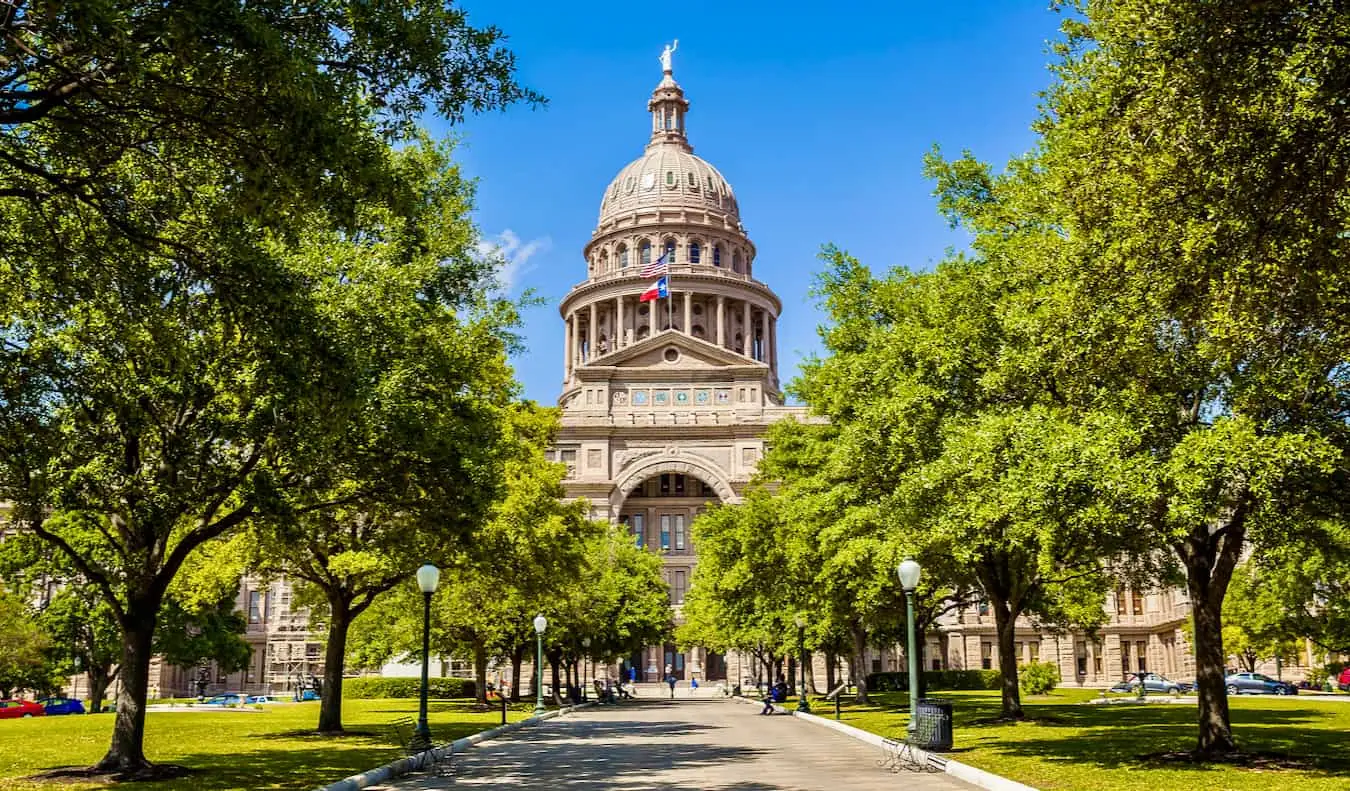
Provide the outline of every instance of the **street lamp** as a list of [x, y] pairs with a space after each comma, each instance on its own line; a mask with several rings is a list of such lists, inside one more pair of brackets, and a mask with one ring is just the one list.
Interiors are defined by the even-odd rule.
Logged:
[[906, 558], [896, 570], [906, 597], [907, 611], [909, 683], [909, 701], [911, 714], [907, 730], [912, 738], [917, 726], [916, 720], [918, 696], [918, 659], [916, 647], [915, 622], [914, 610], [915, 602], [914, 596], [921, 573], [921, 566], [911, 558]]
[[[583, 701], [588, 699], [586, 672], [586, 666], [589, 662], [589, 648], [591, 644], [591, 638], [587, 636], [582, 639], [583, 654], [581, 671], [582, 681], [581, 688]], [[591, 675], [593, 676], [593, 670]]]
[[543, 694], [543, 664], [542, 637], [547, 627], [547, 619], [540, 613], [532, 620], [537, 636], [538, 645], [537, 662], [537, 701], [534, 714], [539, 715], [546, 711]]
[[798, 669], [798, 677], [799, 685], [797, 711], [804, 713], [810, 713], [811, 709], [807, 696], [805, 680], [807, 657], [804, 646], [804, 628], [806, 624], [805, 618], [799, 613], [794, 618], [797, 629], [799, 662]]
[[424, 626], [422, 646], [422, 658], [419, 717], [413, 742], [418, 750], [426, 750], [432, 747], [427, 715], [428, 701], [429, 633], [431, 599], [439, 583], [440, 571], [435, 565], [426, 564], [417, 569], [416, 576], [418, 585], [424, 596]]

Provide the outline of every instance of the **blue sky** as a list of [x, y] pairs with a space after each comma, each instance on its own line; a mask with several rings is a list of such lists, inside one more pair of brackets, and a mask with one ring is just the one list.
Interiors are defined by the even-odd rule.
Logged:
[[1056, 37], [1060, 18], [1044, 0], [944, 3], [646, 2], [541, 3], [524, 0], [463, 0], [474, 24], [494, 24], [509, 34], [523, 83], [549, 97], [547, 108], [520, 107], [470, 119], [454, 130], [432, 123], [433, 131], [459, 137], [462, 168], [478, 180], [476, 220], [485, 237], [504, 245], [513, 295], [532, 288], [547, 303], [524, 314], [527, 351], [513, 360], [527, 397], [553, 405], [561, 389], [563, 328], [556, 304], [586, 273], [581, 251], [595, 225], [602, 192], [619, 169], [642, 153], [650, 128], [645, 102], [661, 76], [657, 58], [666, 42], [679, 38], [673, 69], [691, 104], [687, 125], [694, 151], [717, 167], [734, 186], [747, 231], [757, 247], [756, 274], [783, 298], [779, 351], [784, 382], [793, 376], [799, 359], [817, 350], [820, 315], [808, 294], [822, 244], [835, 243], [878, 271], [897, 265], [925, 269], [966, 240], [937, 215], [929, 184], [921, 175], [921, 157], [936, 142], [950, 157], [965, 149], [998, 164], [1031, 147], [1038, 95], [1050, 83], [1048, 42]]

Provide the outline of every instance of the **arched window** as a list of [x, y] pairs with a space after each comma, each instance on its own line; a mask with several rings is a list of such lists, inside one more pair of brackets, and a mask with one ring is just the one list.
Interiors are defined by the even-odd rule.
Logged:
[[645, 267], [651, 263], [652, 248], [650, 243], [646, 241], [643, 241], [640, 246], [639, 261], [640, 266]]
[[671, 187], [675, 187], [675, 180], [673, 171], [667, 171], [666, 176], [666, 184]]
[[700, 263], [701, 257], [701, 249], [699, 243], [695, 242], [691, 242], [689, 246], [689, 262], [693, 264]]
[[739, 250], [733, 252], [733, 271], [737, 273], [741, 273], [741, 255]]
[[664, 253], [666, 257], [666, 261], [667, 265], [676, 264], [676, 242], [672, 239], [667, 239], [664, 243]]
[[714, 187], [713, 182], [711, 175], [706, 176], [707, 188], [709, 192], [714, 191]]
[[687, 181], [690, 188], [697, 189], [697, 183], [695, 175], [690, 171], [687, 175]]
[[599, 258], [600, 263], [599, 268], [601, 272], [609, 271], [609, 260], [607, 251], [601, 251]]
[[714, 245], [712, 249], [713, 263], [715, 267], [722, 267], [720, 245]]
[[621, 269], [627, 268], [629, 264], [629, 252], [627, 246], [623, 244], [618, 247], [617, 256], [620, 270]]

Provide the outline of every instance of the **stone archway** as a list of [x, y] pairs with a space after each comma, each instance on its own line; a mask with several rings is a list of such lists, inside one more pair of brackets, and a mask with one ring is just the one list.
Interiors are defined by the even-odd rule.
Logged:
[[643, 481], [664, 473], [671, 473], [695, 476], [713, 488], [719, 500], [724, 503], [736, 503], [741, 501], [730, 482], [730, 476], [710, 460], [680, 452], [678, 448], [670, 448], [659, 456], [649, 455], [636, 460], [617, 475], [609, 497], [610, 513], [616, 518], [625, 500]]

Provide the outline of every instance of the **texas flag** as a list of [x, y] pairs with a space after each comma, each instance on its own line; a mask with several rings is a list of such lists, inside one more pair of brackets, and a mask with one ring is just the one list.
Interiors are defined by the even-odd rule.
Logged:
[[644, 302], [669, 297], [667, 277], [663, 276], [654, 283], [640, 295], [640, 302]]

